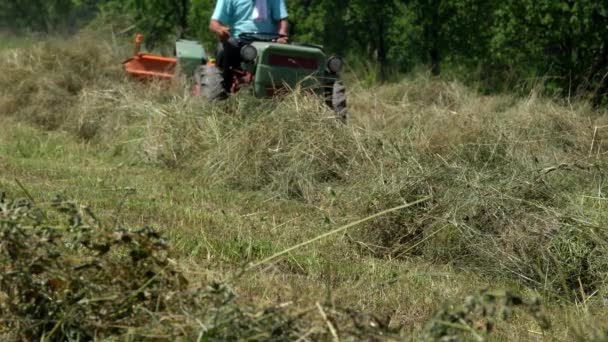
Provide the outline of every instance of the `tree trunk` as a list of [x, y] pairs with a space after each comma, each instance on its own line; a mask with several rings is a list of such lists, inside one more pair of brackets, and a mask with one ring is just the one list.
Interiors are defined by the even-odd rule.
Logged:
[[381, 81], [386, 81], [388, 78], [387, 52], [386, 45], [386, 32], [384, 21], [380, 19], [379, 26], [379, 32], [377, 44], [377, 54], [378, 62], [380, 65], [380, 77]]
[[433, 1], [431, 7], [432, 12], [431, 37], [431, 46], [429, 52], [430, 61], [431, 65], [431, 72], [433, 76], [438, 76], [441, 72], [441, 68], [440, 64], [441, 60], [440, 45], [440, 24], [441, 26], [440, 17], [440, 1]]
[[430, 54], [431, 72], [433, 76], [439, 76], [441, 72], [440, 57], [440, 53], [439, 49], [435, 46], [434, 46], [430, 49], [429, 56]]
[[608, 73], [602, 75], [608, 68], [608, 40], [602, 45], [602, 50], [599, 57], [591, 68], [586, 81], [589, 86], [587, 87], [594, 87], [593, 82], [594, 78], [602, 77], [594, 90], [592, 99], [592, 103], [595, 108], [599, 107], [603, 102], [604, 98], [608, 92]]

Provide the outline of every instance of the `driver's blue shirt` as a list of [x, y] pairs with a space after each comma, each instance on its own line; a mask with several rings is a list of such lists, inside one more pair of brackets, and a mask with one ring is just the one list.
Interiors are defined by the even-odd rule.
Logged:
[[218, 0], [212, 18], [213, 20], [217, 20], [230, 28], [231, 35], [236, 38], [242, 33], [249, 32], [274, 33], [278, 33], [278, 25], [279, 21], [288, 17], [285, 0], [267, 0], [267, 20], [261, 21], [254, 21], [252, 18], [256, 0]]

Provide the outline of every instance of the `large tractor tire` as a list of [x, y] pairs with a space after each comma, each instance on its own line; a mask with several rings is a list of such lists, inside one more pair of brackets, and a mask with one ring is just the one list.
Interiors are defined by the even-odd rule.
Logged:
[[214, 65], [203, 65], [200, 70], [200, 91], [202, 96], [208, 100], [212, 101], [225, 99], [227, 95], [223, 84], [224, 80], [221, 69]]
[[348, 117], [346, 91], [346, 89], [342, 82], [337, 79], [333, 84], [331, 91], [331, 100], [330, 98], [331, 103], [328, 103], [336, 114], [338, 119], [343, 122], [346, 122]]

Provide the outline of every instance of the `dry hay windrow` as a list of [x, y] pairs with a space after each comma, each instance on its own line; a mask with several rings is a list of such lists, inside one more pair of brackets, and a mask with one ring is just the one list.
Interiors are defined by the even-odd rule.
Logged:
[[[533, 94], [526, 99], [508, 95], [482, 96], [459, 83], [431, 79], [423, 75], [395, 84], [365, 90], [354, 82], [350, 89], [351, 119], [347, 125], [340, 124], [318, 100], [296, 92], [276, 101], [261, 101], [244, 94], [216, 104], [190, 98], [187, 87], [177, 86], [169, 90], [157, 85], [146, 87], [126, 82], [117, 68], [117, 52], [98, 44], [74, 51], [73, 45], [46, 43], [32, 48], [6, 52], [0, 84], [6, 89], [0, 102], [2, 114], [49, 129], [65, 129], [82, 138], [96, 141], [145, 165], [191, 170], [192, 178], [203, 184], [220, 185], [238, 191], [261, 191], [279, 199], [340, 208], [346, 217], [365, 216], [431, 195], [432, 201], [376, 220], [355, 231], [357, 253], [383, 258], [418, 258], [453, 265], [492, 277], [509, 278], [550, 295], [576, 300], [579, 292], [596, 293], [599, 299], [608, 296], [606, 265], [605, 201], [602, 196], [606, 165], [604, 155], [605, 113], [592, 111], [586, 103], [565, 104]], [[96, 57], [91, 61], [88, 57], [93, 50]]]

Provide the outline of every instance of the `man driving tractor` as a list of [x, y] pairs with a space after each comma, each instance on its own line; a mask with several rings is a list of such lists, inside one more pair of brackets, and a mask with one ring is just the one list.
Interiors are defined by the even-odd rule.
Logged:
[[220, 42], [216, 55], [219, 66], [223, 69], [224, 85], [227, 91], [233, 75], [232, 70], [240, 65], [240, 51], [244, 43], [240, 38], [241, 33], [256, 32], [267, 34], [277, 34], [276, 43], [288, 44], [288, 14], [284, 0], [218, 0], [208, 28], [219, 37]]
[[346, 90], [340, 78], [343, 61], [339, 56], [328, 55], [322, 46], [305, 42], [289, 42], [286, 0], [218, 0], [209, 25], [210, 30], [218, 36], [220, 42], [216, 54], [216, 62], [202, 58], [204, 62], [194, 73], [198, 93], [210, 101], [224, 100], [244, 87], [249, 88], [256, 98], [271, 98], [285, 94], [291, 89], [301, 89], [310, 94], [315, 94], [329, 106], [340, 120], [347, 121]]

